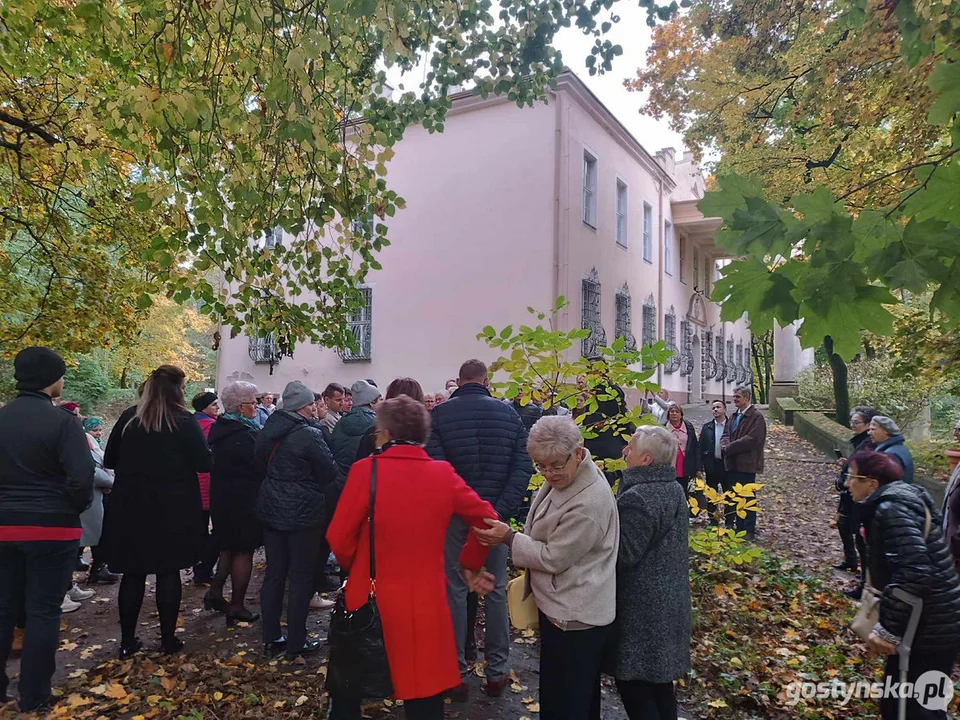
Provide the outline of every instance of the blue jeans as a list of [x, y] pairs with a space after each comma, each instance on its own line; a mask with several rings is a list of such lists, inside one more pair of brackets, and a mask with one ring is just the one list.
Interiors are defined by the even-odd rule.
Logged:
[[26, 616], [19, 682], [20, 710], [30, 712], [52, 701], [51, 679], [56, 667], [55, 657], [59, 644], [61, 605], [69, 587], [79, 548], [79, 540], [66, 541], [17, 541], [0, 543], [0, 657], [5, 662], [0, 669], [0, 697], [5, 697], [9, 682], [4, 665], [11, 648], [14, 628], [18, 615], [24, 607]]
[[[745, 531], [750, 534], [756, 533], [757, 519], [757, 512], [748, 510], [745, 518], [736, 517], [736, 531]], [[728, 481], [731, 488], [738, 483], [744, 485], [756, 482], [756, 473], [749, 473], [737, 471], [728, 471]]]
[[[487, 662], [486, 675], [488, 682], [499, 682], [507, 675], [510, 641], [510, 630], [506, 599], [507, 565], [508, 548], [503, 544], [490, 548], [485, 567], [494, 577], [494, 590], [485, 597], [486, 636], [485, 655]], [[470, 526], [458, 517], [454, 517], [448, 528], [445, 551], [445, 561], [448, 584], [448, 601], [452, 615], [459, 665], [462, 677], [468, 672], [464, 649], [467, 632], [467, 597], [469, 590], [460, 569], [459, 558], [467, 537]]]

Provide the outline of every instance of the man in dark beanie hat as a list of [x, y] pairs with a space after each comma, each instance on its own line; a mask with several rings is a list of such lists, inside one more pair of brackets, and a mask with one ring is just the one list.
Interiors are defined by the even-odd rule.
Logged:
[[26, 607], [26, 623], [19, 680], [20, 711], [37, 711], [53, 703], [51, 683], [59, 641], [60, 606], [71, 583], [71, 574], [76, 562], [81, 531], [80, 514], [91, 502], [95, 465], [83, 430], [76, 418], [53, 404], [62, 395], [66, 365], [57, 353], [45, 347], [31, 347], [20, 352], [13, 361], [19, 396], [0, 410], [0, 661], [0, 702], [5, 701], [9, 682], [4, 665], [10, 650], [18, 608]]

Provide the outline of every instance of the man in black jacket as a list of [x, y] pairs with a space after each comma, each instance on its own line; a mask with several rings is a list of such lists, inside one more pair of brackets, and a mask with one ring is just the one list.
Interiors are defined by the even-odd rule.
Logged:
[[[494, 399], [488, 390], [489, 382], [486, 365], [478, 360], [469, 360], [461, 366], [457, 390], [448, 401], [437, 406], [432, 413], [432, 431], [426, 450], [432, 458], [450, 462], [458, 474], [485, 500], [489, 501], [504, 522], [516, 516], [534, 470], [526, 450], [527, 433], [519, 416], [510, 405]], [[490, 548], [485, 568], [495, 575], [495, 590], [486, 596], [486, 693], [498, 697], [506, 687], [509, 655], [509, 620], [506, 606], [507, 552], [506, 545]], [[463, 653], [467, 630], [467, 585], [460, 571], [459, 556], [467, 537], [468, 526], [456, 517], [449, 527], [446, 549], [448, 591], [462, 676], [468, 671]], [[463, 683], [452, 695], [458, 702], [467, 700], [467, 685]]]
[[[703, 425], [699, 441], [700, 457], [700, 465], [705, 474], [705, 483], [719, 493], [732, 490], [733, 484], [730, 480], [724, 464], [724, 451], [720, 443], [727, 426], [726, 406], [722, 400], [716, 400], [711, 405], [713, 419]], [[736, 507], [733, 503], [724, 506], [724, 517], [726, 529], [736, 530]], [[711, 503], [709, 507], [710, 525], [719, 526], [718, 507]]]
[[[20, 709], [24, 712], [36, 711], [52, 704], [51, 682], [59, 640], [60, 607], [70, 583], [77, 556], [81, 530], [80, 515], [91, 503], [95, 465], [83, 430], [75, 417], [53, 405], [62, 394], [65, 363], [57, 354], [45, 347], [31, 347], [20, 352], [13, 361], [19, 396], [0, 410], [0, 657], [5, 665], [11, 646], [18, 608], [26, 607], [26, 624], [19, 682]], [[0, 667], [0, 702], [5, 701], [9, 681], [4, 667]]]

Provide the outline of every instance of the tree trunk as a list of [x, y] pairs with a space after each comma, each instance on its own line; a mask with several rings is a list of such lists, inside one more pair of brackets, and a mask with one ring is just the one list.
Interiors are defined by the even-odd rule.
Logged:
[[122, 370], [122, 372], [119, 381], [119, 387], [125, 389], [127, 386], [128, 366], [125, 365]]
[[771, 378], [772, 352], [771, 344], [772, 336], [769, 332], [763, 335], [751, 337], [751, 352], [754, 363], [754, 375], [756, 387], [756, 397], [758, 403], [765, 404], [769, 402], [769, 393]]
[[832, 371], [836, 413], [835, 417], [837, 422], [845, 426], [849, 423], [850, 407], [848, 383], [848, 370], [845, 361], [838, 355], [834, 353], [834, 344], [831, 336], [825, 336], [823, 346], [825, 352]]

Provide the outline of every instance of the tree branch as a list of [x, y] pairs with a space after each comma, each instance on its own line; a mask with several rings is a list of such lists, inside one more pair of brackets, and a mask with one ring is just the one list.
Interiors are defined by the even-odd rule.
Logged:
[[50, 145], [56, 145], [62, 142], [60, 139], [46, 131], [41, 127], [24, 119], [13, 116], [0, 109], [0, 121], [19, 128], [30, 134], [38, 136]]

